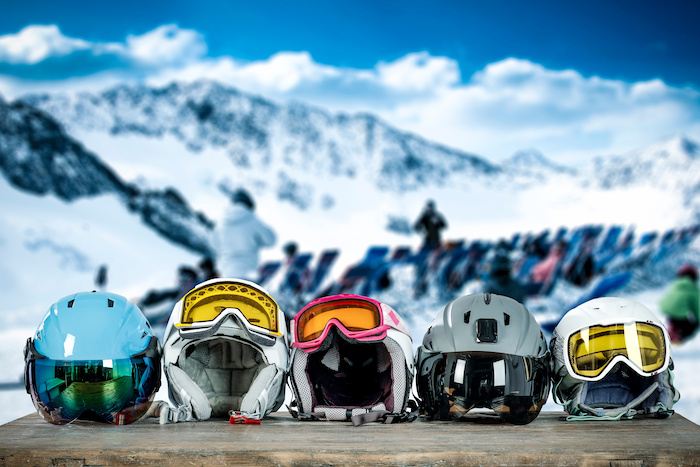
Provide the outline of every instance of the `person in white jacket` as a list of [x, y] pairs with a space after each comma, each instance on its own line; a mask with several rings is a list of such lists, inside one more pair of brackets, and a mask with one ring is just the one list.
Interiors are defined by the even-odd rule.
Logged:
[[274, 246], [277, 234], [254, 214], [255, 205], [251, 197], [245, 190], [239, 189], [231, 197], [232, 203], [228, 207], [223, 218], [219, 223], [214, 233], [214, 243], [216, 251], [217, 263], [221, 277], [244, 279], [253, 281], [257, 280], [256, 273], [259, 263], [259, 248]]

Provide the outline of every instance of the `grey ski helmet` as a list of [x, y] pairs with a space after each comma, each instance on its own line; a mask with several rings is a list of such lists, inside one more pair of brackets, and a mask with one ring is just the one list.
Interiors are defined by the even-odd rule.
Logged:
[[659, 418], [666, 418], [673, 413], [672, 406], [681, 396], [673, 385], [671, 345], [667, 331], [658, 317], [642, 304], [626, 299], [611, 297], [603, 297], [588, 301], [566, 313], [554, 330], [550, 344], [553, 360], [554, 400], [562, 405], [570, 415], [569, 419], [609, 419], [632, 418], [638, 414], [652, 414]]
[[474, 408], [490, 408], [506, 422], [517, 424], [528, 424], [536, 418], [549, 395], [550, 361], [546, 341], [539, 325], [524, 305], [508, 297], [487, 293], [463, 296], [447, 304], [432, 322], [417, 352], [416, 363], [418, 395], [422, 401], [422, 408], [431, 418], [443, 420], [461, 418]]

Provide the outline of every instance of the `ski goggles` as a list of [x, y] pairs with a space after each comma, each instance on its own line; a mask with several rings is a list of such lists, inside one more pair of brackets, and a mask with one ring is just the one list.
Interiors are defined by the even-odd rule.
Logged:
[[265, 291], [251, 283], [239, 281], [217, 281], [204, 284], [188, 292], [182, 300], [182, 307], [179, 320], [174, 326], [178, 328], [181, 338], [199, 339], [213, 335], [228, 317], [233, 318], [241, 329], [245, 331], [253, 342], [267, 346], [273, 346], [278, 338], [282, 337], [279, 320], [280, 312], [278, 305]]
[[666, 369], [669, 363], [670, 355], [667, 348], [669, 340], [667, 332], [663, 327], [646, 322], [634, 322], [632, 323], [591, 326], [577, 331], [569, 336], [567, 342], [565, 360], [567, 367], [571, 374], [583, 380], [596, 381], [605, 377], [617, 362], [624, 362], [642, 376], [652, 376]]
[[326, 338], [331, 328], [335, 325], [346, 337], [360, 341], [378, 341], [385, 338], [388, 330], [392, 327], [388, 322], [393, 322], [395, 327], [401, 322], [393, 309], [385, 313], [380, 302], [369, 298], [350, 294], [343, 294], [324, 298], [313, 301], [299, 312], [292, 322], [293, 340], [292, 346], [310, 352], [318, 349]]
[[501, 419], [509, 423], [521, 425], [530, 423], [537, 417], [549, 394], [549, 354], [539, 357], [525, 357], [498, 353], [476, 352], [459, 353], [435, 354], [424, 359], [417, 382], [420, 391], [425, 397], [429, 410], [436, 419], [443, 420], [460, 419], [474, 408], [485, 408], [493, 410]]
[[148, 347], [142, 352], [129, 358], [109, 360], [81, 360], [69, 361], [48, 359], [37, 352], [30, 337], [25, 348], [25, 387], [41, 417], [53, 424], [65, 424], [77, 420], [97, 421], [120, 425], [129, 424], [139, 419], [147, 412], [156, 393], [160, 386], [161, 371], [160, 352], [157, 339], [152, 337]]

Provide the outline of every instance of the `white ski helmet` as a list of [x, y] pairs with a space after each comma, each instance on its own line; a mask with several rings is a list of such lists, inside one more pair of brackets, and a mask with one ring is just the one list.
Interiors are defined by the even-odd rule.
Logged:
[[474, 408], [491, 409], [506, 422], [517, 424], [528, 424], [536, 418], [549, 395], [550, 373], [550, 357], [542, 330], [528, 309], [516, 300], [496, 294], [485, 293], [463, 296], [447, 304], [431, 323], [417, 352], [416, 361], [417, 390], [422, 403], [422, 409], [432, 418], [442, 420], [461, 418]]
[[213, 279], [200, 284], [190, 291], [175, 305], [166, 329], [163, 356], [170, 399], [178, 408], [179, 414], [161, 414], [161, 422], [197, 419], [205, 420], [211, 417], [225, 417], [231, 412], [241, 412], [245, 418], [259, 419], [278, 409], [283, 404], [288, 352], [284, 315], [273, 298], [261, 287], [251, 282], [238, 279]]
[[292, 321], [292, 352], [290, 364], [290, 378], [294, 399], [290, 412], [300, 419], [351, 420], [356, 425], [378, 420], [388, 423], [412, 420], [416, 415], [408, 410], [413, 374], [413, 353], [411, 336], [405, 324], [396, 311], [389, 306], [367, 297], [350, 294], [342, 294], [316, 299], [305, 306]]
[[661, 419], [673, 414], [672, 406], [681, 396], [673, 385], [671, 346], [668, 333], [660, 320], [647, 308], [639, 303], [622, 298], [604, 297], [591, 300], [567, 312], [555, 328], [550, 343], [554, 361], [554, 398], [570, 415], [569, 419], [584, 419], [589, 418], [610, 419], [631, 418], [638, 414], [653, 414]]

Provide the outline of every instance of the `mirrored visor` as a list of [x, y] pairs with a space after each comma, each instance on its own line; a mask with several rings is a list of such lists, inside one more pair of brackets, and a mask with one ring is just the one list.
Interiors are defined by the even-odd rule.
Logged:
[[570, 336], [568, 340], [568, 359], [574, 373], [583, 377], [593, 378], [600, 376], [615, 358], [620, 356], [644, 374], [652, 375], [663, 368], [666, 363], [667, 356], [666, 341], [662, 328], [653, 324], [640, 322], [588, 327], [580, 330]]
[[308, 308], [297, 318], [297, 338], [299, 342], [308, 342], [320, 337], [331, 319], [337, 319], [348, 331], [365, 331], [374, 329], [381, 325], [381, 312], [375, 304], [368, 301], [356, 299], [347, 299], [320, 303]]
[[439, 419], [454, 419], [462, 417], [473, 408], [490, 408], [506, 421], [515, 424], [526, 424], [531, 422], [537, 417], [549, 394], [549, 371], [546, 357], [523, 357], [506, 354], [479, 352], [447, 353], [444, 358], [443, 390], [441, 396], [439, 412]]
[[248, 284], [232, 281], [214, 283], [193, 289], [183, 299], [183, 306], [180, 321], [176, 326], [180, 327], [197, 325], [214, 322], [223, 311], [229, 308], [234, 308], [240, 311], [250, 325], [265, 329], [276, 335], [280, 336], [278, 318], [278, 305], [271, 297], [261, 290]]
[[127, 359], [66, 361], [46, 359], [32, 359], [27, 362], [27, 384], [35, 406], [44, 419], [55, 424], [64, 424], [79, 419], [105, 422], [121, 425], [130, 423], [140, 419], [149, 408], [160, 382], [160, 361], [150, 357], [139, 356]]

